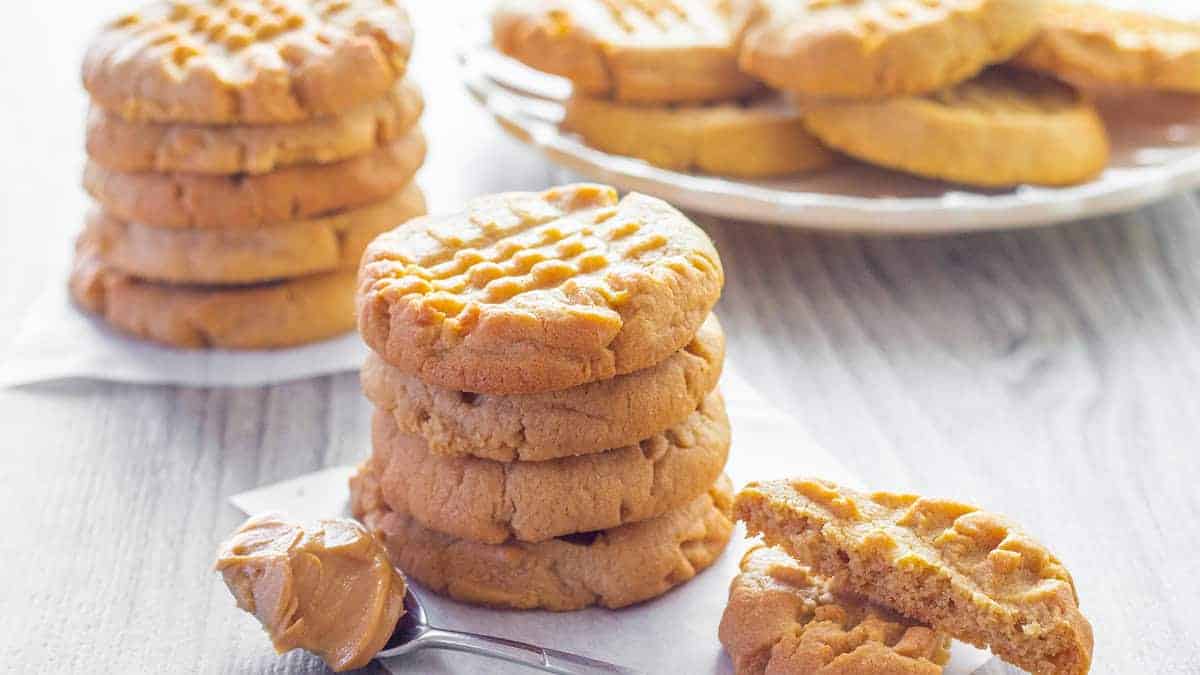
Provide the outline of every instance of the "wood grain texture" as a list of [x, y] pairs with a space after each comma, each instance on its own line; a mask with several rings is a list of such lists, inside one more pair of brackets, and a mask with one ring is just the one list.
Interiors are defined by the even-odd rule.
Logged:
[[[720, 249], [730, 279], [720, 310], [734, 363], [771, 398], [803, 419], [819, 439], [873, 485], [961, 498], [1009, 514], [1051, 545], [1073, 572], [1097, 636], [1096, 673], [1200, 673], [1200, 590], [1195, 571], [1200, 565], [1200, 276], [1200, 201], [1183, 195], [1131, 214], [1046, 230], [927, 239], [835, 237], [701, 218]], [[300, 653], [276, 658], [251, 618], [238, 611], [210, 567], [215, 546], [242, 518], [225, 500], [239, 491], [363, 457], [367, 449], [368, 410], [352, 374], [270, 387], [214, 390], [72, 382], [0, 391], [0, 421], [7, 440], [0, 463], [0, 669], [16, 672], [322, 672], [320, 663]], [[49, 274], [67, 246], [83, 202], [77, 188], [83, 106], [76, 75], [80, 45], [96, 19], [127, 3], [107, 0], [70, 16], [39, 3], [16, 3], [0, 11], [0, 41], [10, 61], [29, 64], [11, 74], [0, 116], [0, 171], [10, 189], [0, 204], [6, 227], [0, 229], [0, 324], [12, 328]], [[462, 94], [446, 47], [455, 23], [419, 6], [417, 70], [428, 93], [431, 156], [422, 180], [436, 209], [448, 208], [472, 193], [545, 187], [557, 173], [503, 136]], [[438, 153], [438, 134], [471, 134], [470, 155]], [[1013, 672], [994, 661], [981, 673]]]

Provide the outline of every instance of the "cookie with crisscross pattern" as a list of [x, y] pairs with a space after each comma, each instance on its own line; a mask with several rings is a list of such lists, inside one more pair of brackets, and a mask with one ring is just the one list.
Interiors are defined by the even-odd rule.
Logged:
[[628, 102], [657, 103], [735, 99], [757, 90], [761, 85], [738, 69], [735, 46], [740, 15], [728, 0], [505, 0], [493, 15], [493, 38], [498, 49], [532, 67], [571, 79], [577, 91], [593, 97], [612, 98]]
[[838, 590], [855, 593], [966, 642], [989, 648], [1002, 658], [1035, 674], [1081, 674], [1089, 671], [1093, 645], [1092, 628], [1079, 609], [1075, 586], [1065, 566], [1047, 549], [1006, 518], [963, 503], [904, 494], [859, 492], [825, 481], [801, 478], [749, 484], [735, 499], [735, 517], [746, 522], [748, 530], [811, 565], [816, 572], [832, 577]]
[[460, 213], [419, 218], [376, 239], [363, 256], [358, 297], [360, 331], [368, 345], [392, 365], [431, 384], [477, 393], [514, 394], [563, 389], [656, 365], [689, 343], [720, 295], [724, 275], [720, 260], [708, 236], [679, 211], [658, 199], [634, 193], [619, 199], [612, 187], [579, 183], [536, 193], [505, 193], [474, 200]]
[[88, 48], [83, 67], [83, 83], [96, 104], [131, 121], [260, 124], [296, 122], [324, 115], [340, 114], [369, 101], [382, 98], [404, 73], [414, 37], [406, 13], [396, 0], [158, 0], [114, 19], [101, 30]]

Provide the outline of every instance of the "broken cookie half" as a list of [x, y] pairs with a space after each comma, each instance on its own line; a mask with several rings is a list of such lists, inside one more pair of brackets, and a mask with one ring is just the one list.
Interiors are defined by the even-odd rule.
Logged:
[[808, 673], [881, 673], [892, 675], [939, 675], [948, 659], [950, 637], [858, 596], [836, 592], [828, 578], [797, 562], [781, 549], [757, 545], [742, 557], [739, 575], [732, 581], [728, 603], [719, 626], [719, 639], [731, 656], [737, 675]]
[[1006, 518], [958, 502], [891, 493], [862, 493], [813, 478], [751, 483], [736, 497], [734, 512], [752, 534], [761, 534], [765, 541], [811, 567], [812, 572], [829, 577], [837, 592], [861, 597], [953, 637], [992, 651], [1003, 659], [1036, 674], [1083, 674], [1090, 668], [1093, 645], [1092, 628], [1079, 609], [1074, 583], [1061, 561]]

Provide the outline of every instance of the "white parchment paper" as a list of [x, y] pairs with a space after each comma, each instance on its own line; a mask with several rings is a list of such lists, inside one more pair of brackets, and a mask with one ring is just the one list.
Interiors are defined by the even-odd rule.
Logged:
[[195, 386], [255, 386], [357, 370], [365, 358], [366, 348], [356, 333], [296, 348], [264, 351], [185, 350], [168, 348], [122, 335], [72, 305], [67, 294], [65, 271], [54, 278], [65, 281], [50, 284], [26, 314], [7, 352], [0, 361], [0, 387], [71, 378], [87, 378], [129, 383]]
[[[732, 673], [732, 666], [717, 640], [717, 626], [725, 603], [729, 583], [748, 544], [741, 526], [717, 563], [685, 585], [649, 602], [619, 610], [592, 609], [567, 613], [495, 610], [473, 607], [445, 599], [414, 584], [432, 623], [441, 627], [496, 635], [587, 655], [647, 672], [677, 674]], [[832, 454], [815, 444], [801, 424], [763, 399], [744, 379], [727, 367], [722, 386], [733, 427], [734, 439], [727, 471], [737, 487], [751, 480], [810, 474], [853, 485], [860, 484]], [[277, 509], [299, 518], [319, 518], [347, 513], [347, 482], [353, 467], [336, 467], [230, 497], [233, 504], [247, 514]], [[396, 673], [530, 673], [526, 669], [474, 656], [428, 650], [403, 659], [393, 659], [384, 665]], [[957, 643], [947, 673], [958, 675], [973, 672], [990, 657], [984, 652]], [[903, 484], [878, 488], [903, 489]]]

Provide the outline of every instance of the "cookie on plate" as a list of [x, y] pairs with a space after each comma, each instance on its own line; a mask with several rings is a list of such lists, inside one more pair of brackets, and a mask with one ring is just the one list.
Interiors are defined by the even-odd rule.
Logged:
[[421, 436], [431, 452], [445, 456], [473, 456], [503, 462], [535, 462], [593, 453], [637, 443], [686, 420], [716, 387], [722, 370], [725, 347], [724, 335], [715, 315], [710, 315], [689, 344], [656, 366], [569, 389], [532, 394], [499, 396], [472, 394], [430, 385], [389, 365], [372, 352], [368, 356], [360, 375], [365, 396], [378, 408], [389, 413], [400, 432]]
[[412, 518], [426, 528], [465, 539], [494, 545], [513, 540], [537, 542], [568, 534], [607, 529], [660, 516], [689, 502], [705, 492], [723, 472], [730, 444], [730, 430], [721, 395], [714, 391], [685, 421], [635, 444], [598, 453], [538, 462], [505, 463], [472, 457], [446, 457], [431, 453], [422, 437], [401, 433], [388, 413], [376, 410], [372, 427], [373, 456], [370, 464], [382, 487], [383, 498], [391, 510]]
[[96, 255], [95, 246], [86, 232], [79, 239], [69, 285], [71, 296], [78, 305], [120, 331], [151, 341], [182, 348], [261, 349], [281, 348], [321, 340], [352, 330], [354, 325], [353, 298], [355, 276], [352, 270], [339, 271], [253, 286], [188, 286], [160, 284], [144, 281], [104, 264]]
[[344, 113], [369, 101], [382, 98], [404, 74], [414, 36], [406, 13], [396, 0], [157, 0], [108, 23], [88, 46], [82, 72], [84, 84], [94, 103], [131, 121], [186, 122], [213, 124], [262, 124], [287, 123]]
[[642, 159], [653, 165], [679, 171], [699, 170], [713, 174], [751, 178], [782, 175], [821, 168], [833, 162], [833, 155], [805, 129], [798, 112], [780, 97], [719, 104], [662, 107], [625, 104], [577, 95], [568, 99], [563, 127], [580, 135], [588, 145], [607, 152]]
[[731, 583], [728, 603], [720, 621], [719, 639], [732, 659], [736, 675], [808, 675], [818, 673], [837, 673], [911, 675], [940, 675], [949, 657], [949, 637], [859, 597], [836, 592], [828, 577], [820, 576], [782, 551], [759, 544], [747, 551], [740, 562], [740, 572]]
[[741, 41], [740, 62], [742, 68], [776, 88], [817, 97], [871, 99], [922, 94], [947, 88], [978, 73], [985, 66], [1007, 60], [1028, 42], [1037, 30], [1041, 0], [747, 0], [760, 8]]
[[996, 67], [950, 89], [925, 96], [876, 101], [814, 102], [806, 107], [804, 121], [812, 133], [829, 146], [864, 161], [926, 177], [979, 186], [1004, 187], [1025, 183], [1054, 186], [1078, 184], [1092, 179], [1104, 170], [1110, 153], [1107, 132], [1094, 106], [1073, 88], [1049, 78], [1021, 70]]
[[469, 392], [499, 394], [531, 393], [563, 389], [643, 369], [662, 362], [690, 342], [720, 295], [724, 275], [719, 256], [706, 234], [679, 211], [658, 199], [635, 193], [619, 198], [614, 188], [579, 183], [536, 193], [506, 193], [473, 200], [461, 213], [422, 217], [378, 238], [364, 254], [358, 295], [359, 329], [368, 345], [393, 366], [430, 384]]
[[375, 237], [410, 219], [425, 214], [425, 197], [417, 185], [411, 184], [383, 201], [363, 207], [300, 221], [256, 228], [166, 228], [125, 221], [97, 209], [88, 215], [85, 229], [96, 248], [96, 255], [107, 265], [142, 279], [185, 284], [249, 284], [340, 270], [356, 270], [364, 249]]
[[1014, 60], [1014, 64], [1050, 74], [1082, 86], [1109, 88], [1131, 88], [1193, 93], [1200, 92], [1200, 22], [1183, 21], [1131, 11], [1119, 10], [1092, 3], [1055, 2], [1046, 9], [1038, 35]]
[[281, 168], [302, 164], [335, 162], [366, 154], [397, 139], [412, 128], [423, 111], [424, 103], [419, 89], [408, 80], [399, 82], [383, 99], [370, 101], [337, 116], [322, 117], [295, 123], [245, 126], [178, 123], [134, 123], [100, 107], [92, 107], [88, 115], [86, 145], [89, 158], [109, 169], [122, 172], [184, 172], [214, 174], [262, 174]]
[[738, 29], [737, 17], [726, 0], [504, 0], [493, 15], [493, 39], [498, 50], [534, 68], [570, 79], [577, 91], [589, 96], [644, 103], [723, 100], [735, 99], [756, 91], [761, 85], [738, 69], [735, 46]]
[[351, 510], [387, 548], [393, 561], [406, 575], [434, 591], [463, 602], [496, 607], [569, 611], [595, 605], [616, 609], [656, 597], [689, 580], [716, 560], [727, 544], [734, 528], [729, 513], [732, 486], [725, 476], [691, 503], [658, 517], [599, 532], [571, 535], [537, 543], [514, 542], [492, 545], [459, 539], [424, 528], [414, 521], [390, 510], [382, 499], [376, 479], [368, 467], [363, 467], [351, 481]]
[[986, 647], [1005, 660], [1033, 673], [1081, 674], [1089, 671], [1093, 646], [1092, 628], [1080, 611], [1073, 579], [1059, 560], [1010, 520], [959, 502], [883, 492], [865, 494], [824, 481], [804, 478], [748, 484], [735, 499], [735, 517], [745, 522], [750, 534], [761, 534], [767, 542], [810, 564], [817, 573], [833, 578], [838, 590], [857, 594], [971, 644]]
[[385, 199], [408, 185], [424, 160], [426, 149], [425, 138], [419, 128], [414, 128], [396, 140], [369, 153], [334, 163], [297, 165], [258, 175], [208, 175], [189, 173], [127, 173], [110, 170], [91, 160], [85, 167], [84, 186], [105, 211], [120, 219], [153, 226], [186, 228], [201, 227], [258, 227], [309, 218], [340, 210], [364, 206]]

